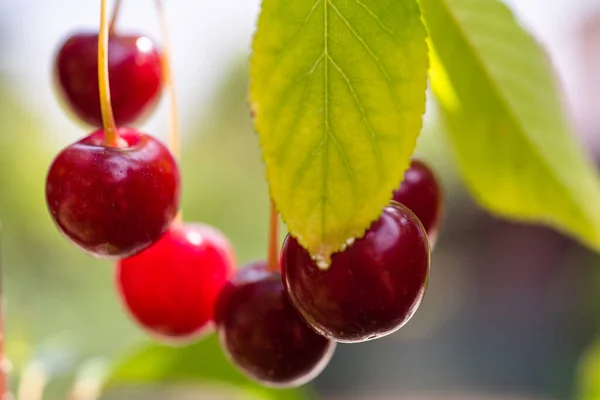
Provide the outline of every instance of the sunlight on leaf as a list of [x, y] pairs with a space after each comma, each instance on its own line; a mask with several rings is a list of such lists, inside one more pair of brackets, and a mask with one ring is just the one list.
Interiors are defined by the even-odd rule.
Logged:
[[408, 167], [422, 123], [425, 106], [426, 74], [428, 66], [426, 34], [416, 0], [299, 0], [291, 2], [283, 0], [264, 0], [254, 42], [251, 70], [251, 100], [261, 144], [272, 196], [291, 233], [314, 255], [327, 260], [331, 253], [339, 250], [348, 239], [361, 236], [372, 221], [378, 217]]
[[506, 6], [496, 0], [420, 0], [432, 45], [432, 86], [442, 109], [461, 172], [471, 192], [482, 206], [504, 217], [525, 221], [546, 223], [574, 236], [595, 249], [600, 248], [600, 188], [594, 167], [582, 150], [576, 144], [565, 117], [553, 70], [545, 53], [535, 40], [520, 26]]

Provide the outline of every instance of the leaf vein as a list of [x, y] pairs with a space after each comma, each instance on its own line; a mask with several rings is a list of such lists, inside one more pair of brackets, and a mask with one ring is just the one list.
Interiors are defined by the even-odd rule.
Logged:
[[[310, 71], [302, 76], [302, 79], [297, 81], [299, 82], [307, 78], [309, 79], [305, 84], [300, 105], [294, 114], [295, 117], [291, 125], [294, 130], [288, 134], [277, 150], [277, 154], [281, 155], [285, 155], [292, 138], [295, 137], [300, 126], [298, 122], [305, 114], [307, 109], [306, 104], [309, 96], [308, 95], [313, 82], [314, 71], [315, 71], [319, 64], [323, 60], [323, 56], [320, 56], [315, 63]], [[287, 102], [282, 102], [278, 107], [277, 116], [275, 121], [279, 121], [282, 108], [284, 107], [281, 105]]]
[[361, 1], [359, 0], [354, 0], [357, 4], [367, 12], [371, 17], [377, 21], [379, 26], [387, 33], [396, 41], [397, 41], [397, 39], [396, 35], [393, 30], [386, 26], [378, 15], [373, 12], [368, 6]]
[[[371, 48], [354, 28], [350, 22], [339, 10], [332, 2], [331, 5], [332, 8], [342, 20], [348, 28], [365, 49], [369, 55], [375, 62], [388, 84], [389, 91], [393, 99], [394, 107], [397, 111], [400, 111], [399, 107], [400, 101], [397, 95], [394, 82], [389, 72], [385, 66], [384, 66], [379, 57], [375, 54]], [[355, 94], [355, 98], [357, 97]]]
[[370, 134], [370, 139], [369, 141], [373, 149], [378, 167], [379, 176], [382, 176], [384, 169], [382, 162], [381, 150], [377, 141], [377, 133], [375, 132], [368, 119], [363, 104], [358, 96], [354, 87], [348, 77], [337, 63], [333, 59], [329, 54], [328, 59], [331, 64], [339, 73], [346, 84], [356, 103], [361, 115], [361, 119]]
[[[324, 133], [325, 146], [322, 164], [322, 171], [323, 177], [321, 197], [321, 239], [323, 242], [326, 229], [326, 216], [325, 209], [328, 201], [327, 196], [328, 164], [329, 145], [327, 141], [329, 138], [328, 134], [329, 130], [329, 94], [328, 63], [324, 62], [324, 76], [323, 78], [324, 90], [325, 132]], [[329, 0], [324, 0], [324, 37], [323, 54], [328, 58], [328, 43], [329, 39], [328, 34], [328, 4]]]
[[[303, 24], [297, 33], [297, 34], [284, 45], [273, 61], [273, 64], [271, 68], [274, 72], [276, 70], [281, 62], [285, 57], [284, 57], [291, 48], [293, 48], [293, 44], [301, 37], [305, 30], [308, 23], [318, 7], [322, 0], [316, 0], [316, 1], [307, 15], [304, 20]], [[276, 74], [272, 74], [267, 84], [268, 86], [275, 75]]]
[[[303, 106], [306, 102], [307, 90], [312, 80], [312, 75], [318, 66], [318, 64], [324, 59], [322, 54], [315, 62], [310, 70], [303, 74], [299, 76], [299, 78], [291, 82], [285, 90], [287, 92], [296, 84], [302, 83], [305, 79], [310, 78], [304, 85], [303, 100], [302, 99]], [[278, 126], [280, 121], [282, 112], [284, 108], [288, 103], [292, 96], [285, 96], [285, 99], [277, 104], [276, 108], [272, 112], [273, 116], [272, 118], [274, 126]]]

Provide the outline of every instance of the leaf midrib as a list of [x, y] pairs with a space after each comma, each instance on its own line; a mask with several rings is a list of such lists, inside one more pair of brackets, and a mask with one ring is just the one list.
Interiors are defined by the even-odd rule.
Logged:
[[[346, 17], [342, 14], [331, 0], [323, 0], [324, 14], [324, 45], [323, 52], [321, 56], [324, 60], [324, 92], [325, 114], [325, 130], [322, 142], [325, 147], [324, 151], [322, 168], [323, 181], [321, 201], [321, 240], [324, 240], [324, 233], [326, 230], [326, 223], [325, 210], [327, 203], [327, 189], [328, 167], [327, 163], [330, 144], [331, 140], [338, 150], [351, 179], [352, 173], [349, 167], [344, 152], [332, 131], [330, 125], [329, 82], [329, 67], [332, 66], [340, 73], [353, 97], [362, 121], [370, 136], [370, 142], [374, 150], [379, 175], [382, 175], [384, 167], [381, 161], [381, 151], [377, 142], [377, 134], [371, 125], [359, 98], [352, 85], [340, 66], [333, 60], [328, 51], [329, 41], [329, 7], [335, 12], [361, 45], [375, 62], [380, 72], [390, 87], [390, 91], [394, 100], [394, 104], [397, 110], [400, 102], [394, 89], [391, 76], [382, 63], [369, 46], [353, 27]], [[377, 17], [363, 4], [357, 0], [358, 5], [369, 12], [372, 16]], [[378, 17], [376, 19], [381, 27], [381, 22]], [[321, 1], [317, 0], [316, 5]], [[391, 32], [388, 28], [386, 32]], [[312, 8], [311, 13], [315, 10]]]
[[[479, 56], [475, 46], [471, 41], [460, 23], [458, 18], [453, 12], [447, 3], [447, 0], [437, 0], [443, 7], [447, 14], [454, 24], [457, 31], [470, 51], [471, 56], [479, 67], [484, 77], [492, 91], [497, 97], [500, 103], [508, 116], [522, 133], [521, 135], [529, 145], [533, 153], [537, 154], [538, 158], [547, 169], [555, 172], [555, 176], [559, 177], [558, 181], [562, 187], [566, 188], [570, 187], [561, 174], [544, 155], [541, 151], [527, 134], [525, 134], [526, 130], [522, 128], [521, 120], [515, 116], [514, 110], [510, 107], [510, 103], [499, 88], [495, 83], [483, 60]], [[587, 207], [579, 199], [574, 197], [572, 191], [567, 189], [568, 197], [587, 211]], [[589, 214], [586, 211], [585, 215]]]
[[327, 202], [327, 190], [328, 168], [327, 161], [329, 157], [329, 141], [330, 137], [329, 116], [329, 84], [328, 80], [329, 62], [328, 44], [329, 40], [328, 13], [328, 8], [329, 0], [323, 0], [324, 8], [324, 47], [323, 51], [324, 59], [324, 93], [325, 113], [324, 152], [322, 164], [323, 173], [323, 177], [321, 205], [321, 233], [320, 231], [321, 240], [324, 241], [326, 222], [325, 210]]

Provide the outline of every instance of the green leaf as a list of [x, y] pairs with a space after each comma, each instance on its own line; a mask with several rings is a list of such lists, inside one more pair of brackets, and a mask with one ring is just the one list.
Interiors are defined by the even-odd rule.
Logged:
[[428, 65], [426, 34], [416, 0], [263, 0], [262, 9], [254, 42], [251, 66], [251, 100], [273, 200], [292, 234], [314, 255], [326, 261], [331, 253], [340, 250], [348, 239], [362, 236], [370, 223], [380, 215], [408, 166], [422, 122], [425, 105], [426, 76]]
[[148, 345], [133, 354], [120, 364], [116, 366], [106, 381], [104, 389], [108, 390], [119, 386], [135, 384], [178, 383], [195, 383], [209, 385], [225, 385], [234, 387], [242, 391], [258, 396], [262, 399], [293, 400], [307, 399], [306, 389], [284, 390], [266, 388], [247, 378], [235, 369], [222, 353], [216, 334], [211, 336], [191, 346], [176, 348], [154, 344]]
[[495, 0], [421, 0], [421, 5], [430, 36], [432, 51], [432, 85], [446, 120], [451, 142], [458, 157], [459, 166], [470, 190], [482, 206], [502, 216], [517, 220], [546, 223], [572, 235], [593, 248], [600, 250], [600, 186], [592, 164], [573, 139], [561, 103], [561, 98], [549, 60], [541, 47], [517, 22], [506, 6]]
[[576, 398], [579, 400], [596, 400], [600, 399], [600, 342], [597, 342], [587, 349], [580, 363], [578, 370], [578, 381]]

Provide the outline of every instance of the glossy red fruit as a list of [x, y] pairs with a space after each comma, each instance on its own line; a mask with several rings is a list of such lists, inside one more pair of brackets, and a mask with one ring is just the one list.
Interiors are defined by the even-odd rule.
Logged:
[[409, 208], [419, 219], [427, 232], [431, 242], [435, 242], [443, 214], [443, 192], [440, 184], [434, 172], [425, 162], [418, 160], [413, 160], [409, 169], [405, 174], [404, 179], [400, 186], [393, 194], [393, 199]]
[[133, 319], [152, 335], [160, 339], [173, 343], [187, 343], [199, 339], [212, 325], [216, 300], [227, 280], [233, 272], [235, 265], [233, 250], [226, 237], [215, 228], [202, 224], [174, 224], [168, 232], [157, 243], [135, 256], [121, 260], [117, 266], [117, 286], [122, 300]]
[[343, 251], [333, 255], [330, 266], [325, 270], [319, 268], [310, 255], [294, 238], [288, 235], [282, 249], [282, 259], [284, 283], [291, 301], [313, 329], [325, 336], [336, 341], [351, 343], [375, 339], [391, 334], [407, 323], [416, 311], [424, 295], [429, 274], [430, 250], [426, 233], [416, 216], [407, 208], [393, 201], [383, 212], [382, 216], [373, 223], [363, 238], [357, 240]]
[[51, 215], [61, 232], [77, 245], [92, 255], [102, 258], [123, 258], [139, 252], [156, 242], [168, 229], [178, 211], [180, 195], [180, 176], [177, 164], [169, 150], [154, 137], [129, 129], [121, 128], [120, 133], [119, 147], [108, 147], [104, 145], [104, 130], [99, 130], [64, 149], [54, 160], [49, 170], [46, 183], [46, 200]]
[[217, 328], [223, 349], [235, 365], [248, 376], [264, 385], [276, 387], [293, 387], [303, 385], [317, 376], [325, 368], [332, 356], [335, 349], [335, 343], [312, 331], [290, 303], [285, 291], [279, 274], [267, 271], [265, 262], [258, 262], [238, 271], [222, 291], [217, 303], [216, 316]]
[[[113, 113], [118, 126], [132, 124], [141, 117], [150, 113], [158, 102], [162, 86], [161, 53], [148, 37], [136, 35], [122, 35], [114, 33], [109, 36], [108, 54], [110, 91]], [[98, 74], [98, 33], [78, 33], [69, 37], [60, 48], [55, 59], [54, 73], [60, 95], [77, 116], [90, 125], [102, 128], [102, 121], [100, 105]]]

